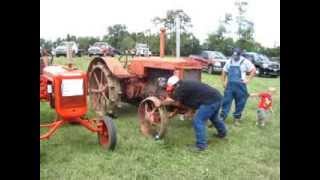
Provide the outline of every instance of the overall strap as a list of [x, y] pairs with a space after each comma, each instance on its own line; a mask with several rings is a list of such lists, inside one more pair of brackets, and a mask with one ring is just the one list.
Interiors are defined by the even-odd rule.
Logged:
[[245, 59], [242, 59], [240, 63], [240, 67], [241, 66]]

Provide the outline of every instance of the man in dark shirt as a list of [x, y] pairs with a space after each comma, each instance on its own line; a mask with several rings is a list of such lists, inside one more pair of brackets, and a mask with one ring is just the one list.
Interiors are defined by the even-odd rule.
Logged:
[[196, 142], [195, 146], [196, 150], [201, 151], [207, 148], [206, 132], [205, 125], [207, 120], [209, 119], [218, 131], [218, 137], [222, 138], [226, 136], [227, 132], [226, 127], [224, 123], [220, 118], [219, 114], [219, 110], [222, 102], [222, 96], [218, 90], [198, 81], [183, 80], [179, 80], [178, 76], [173, 76], [168, 79], [167, 86], [167, 90], [171, 97], [169, 97], [162, 102], [161, 105], [179, 104], [179, 103], [187, 107], [197, 110], [193, 118], [193, 125], [195, 132]]

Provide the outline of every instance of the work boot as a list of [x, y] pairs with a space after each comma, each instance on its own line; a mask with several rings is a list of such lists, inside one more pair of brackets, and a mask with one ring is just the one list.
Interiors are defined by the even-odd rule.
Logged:
[[227, 134], [225, 133], [216, 133], [218, 134], [214, 134], [214, 136], [220, 138], [220, 139], [224, 139], [225, 138]]
[[206, 147], [198, 147], [198, 146], [194, 144], [190, 144], [186, 146], [188, 147], [187, 148], [192, 152], [199, 152], [204, 151], [208, 148]]

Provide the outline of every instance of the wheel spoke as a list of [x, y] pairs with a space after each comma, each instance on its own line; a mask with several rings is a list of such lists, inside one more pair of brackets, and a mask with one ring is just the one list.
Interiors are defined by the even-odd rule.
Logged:
[[98, 89], [90, 89], [90, 92], [95, 93], [99, 93], [101, 91]]
[[101, 92], [102, 95], [105, 100], [108, 101], [109, 100], [105, 94], [104, 92]]
[[98, 90], [100, 87], [100, 83], [97, 77], [96, 73], [93, 73], [95, 79], [97, 84]]
[[101, 83], [103, 83], [103, 71], [101, 71], [100, 78]]
[[148, 120], [149, 120], [148, 106], [148, 105], [146, 102], [144, 106], [145, 115], [145, 119]]
[[93, 101], [92, 99], [93, 103], [92, 101], [93, 107], [93, 109], [97, 109], [98, 99], [98, 97], [97, 99], [98, 93], [97, 95], [93, 95]]

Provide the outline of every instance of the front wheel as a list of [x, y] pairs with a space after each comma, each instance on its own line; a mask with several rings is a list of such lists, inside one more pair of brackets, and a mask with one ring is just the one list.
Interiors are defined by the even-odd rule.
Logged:
[[157, 98], [153, 97], [149, 97], [141, 102], [138, 108], [139, 119], [140, 125], [140, 130], [143, 135], [154, 138], [156, 140], [163, 138], [166, 133], [168, 122], [168, 118], [166, 108], [161, 106], [162, 107], [160, 107], [155, 104], [159, 104], [160, 102]]
[[117, 142], [116, 129], [112, 119], [110, 117], [106, 116], [101, 120], [100, 120], [102, 131], [103, 132], [98, 132], [98, 139], [99, 143], [103, 149], [108, 150], [114, 150]]

